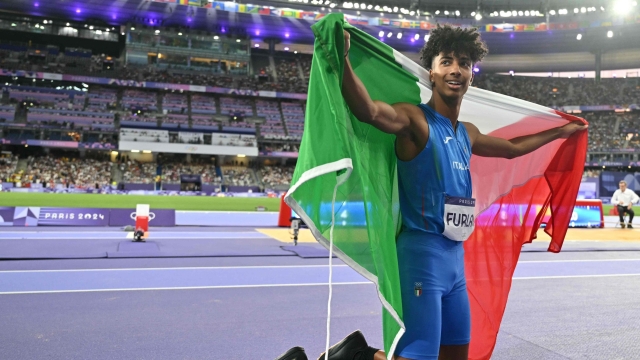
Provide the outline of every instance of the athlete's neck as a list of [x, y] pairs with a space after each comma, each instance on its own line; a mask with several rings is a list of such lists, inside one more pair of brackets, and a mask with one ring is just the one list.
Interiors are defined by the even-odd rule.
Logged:
[[458, 118], [461, 106], [462, 98], [450, 99], [445, 99], [440, 96], [438, 96], [436, 91], [434, 91], [431, 98], [427, 104], [438, 113], [443, 116], [450, 120], [454, 129], [457, 129]]

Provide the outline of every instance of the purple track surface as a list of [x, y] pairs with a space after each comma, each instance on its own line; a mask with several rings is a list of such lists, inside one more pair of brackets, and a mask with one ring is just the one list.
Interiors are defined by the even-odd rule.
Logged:
[[[305, 258], [289, 256], [66, 259], [54, 260], [0, 260], [0, 359], [272, 359], [292, 346], [304, 346], [311, 360], [323, 350], [326, 333], [328, 258]], [[627, 251], [585, 252], [567, 253], [523, 253], [515, 274], [509, 302], [493, 359], [634, 359], [640, 350], [637, 340], [640, 336], [640, 304], [637, 300], [637, 290], [640, 285], [640, 252]], [[362, 329], [371, 345], [381, 346], [381, 308], [374, 286], [334, 258], [331, 342], [335, 342], [357, 328]], [[170, 239], [177, 229], [157, 231], [158, 242], [172, 240], [176, 248], [193, 246], [190, 242], [205, 243], [223, 253], [234, 246], [250, 255], [255, 248], [287, 245], [248, 229], [234, 232], [237, 238], [220, 240], [234, 231], [193, 228], [180, 232], [181, 239]], [[19, 247], [20, 242], [47, 244], [48, 248], [73, 247], [83, 242], [95, 244], [89, 232], [46, 229], [41, 239], [32, 231], [0, 232], [0, 248]], [[566, 242], [566, 247], [579, 247], [585, 244]], [[597, 244], [615, 250], [618, 244]]]

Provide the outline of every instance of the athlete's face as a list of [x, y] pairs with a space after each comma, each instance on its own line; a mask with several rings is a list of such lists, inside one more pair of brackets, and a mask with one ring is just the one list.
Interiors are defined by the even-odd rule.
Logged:
[[466, 92], [473, 79], [473, 65], [470, 58], [465, 54], [460, 54], [460, 56], [455, 56], [454, 53], [446, 53], [442, 52], [434, 58], [430, 72], [430, 79], [433, 86], [433, 90], [439, 94], [444, 99], [460, 99]]
[[624, 182], [620, 182], [619, 185], [620, 190], [623, 192], [626, 190], [626, 183]]

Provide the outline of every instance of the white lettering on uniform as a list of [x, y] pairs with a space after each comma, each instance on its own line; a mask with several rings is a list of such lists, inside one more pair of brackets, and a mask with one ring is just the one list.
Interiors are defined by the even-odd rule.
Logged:
[[464, 171], [469, 169], [468, 165], [466, 165], [462, 163], [454, 161], [453, 160], [452, 165], [453, 169], [460, 170]]

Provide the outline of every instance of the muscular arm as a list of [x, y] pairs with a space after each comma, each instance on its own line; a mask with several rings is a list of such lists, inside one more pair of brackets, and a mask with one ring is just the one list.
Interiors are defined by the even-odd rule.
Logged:
[[561, 127], [550, 129], [534, 134], [518, 137], [508, 140], [481, 134], [476, 126], [470, 123], [464, 123], [472, 143], [472, 154], [485, 157], [498, 157], [512, 159], [529, 153], [555, 140], [562, 138], [568, 138], [573, 132], [583, 130], [588, 127], [578, 122], [571, 122]]
[[[370, 124], [380, 130], [384, 132], [401, 136], [409, 136], [410, 132], [410, 119], [409, 115], [416, 106], [408, 103], [399, 103], [390, 105], [381, 101], [375, 101], [371, 99], [364, 85], [354, 72], [347, 55], [345, 59], [345, 63], [343, 75], [342, 92], [344, 98], [351, 111], [359, 121]], [[349, 33], [345, 31], [345, 53], [348, 52], [350, 45], [350, 38]]]

